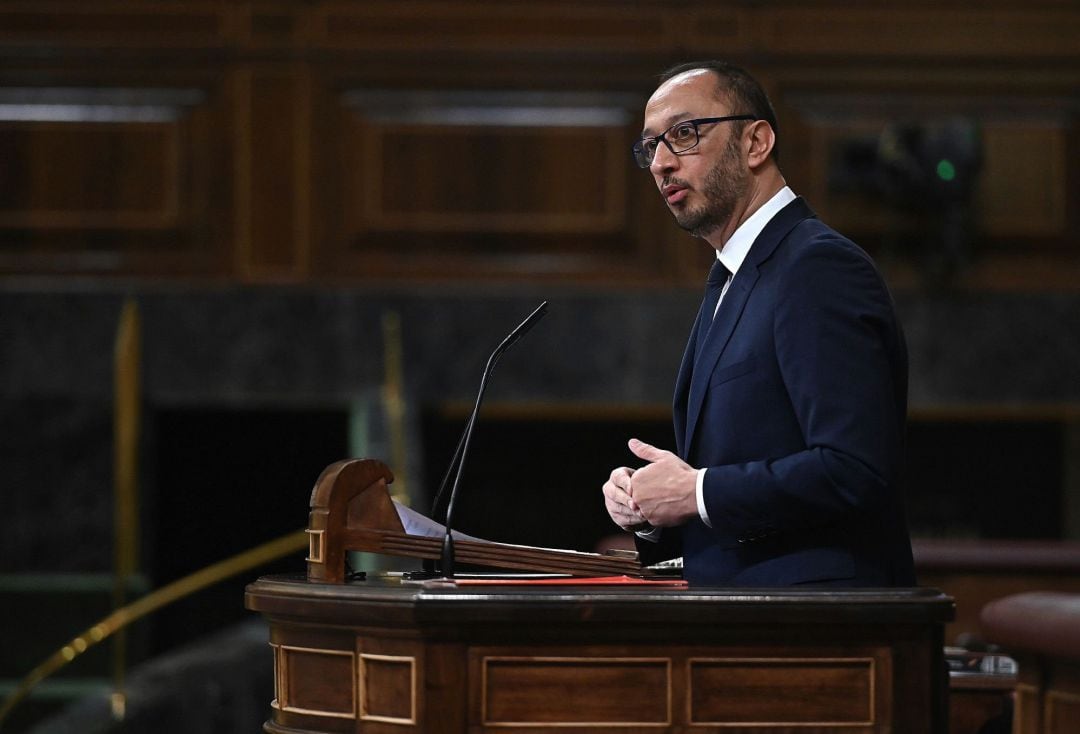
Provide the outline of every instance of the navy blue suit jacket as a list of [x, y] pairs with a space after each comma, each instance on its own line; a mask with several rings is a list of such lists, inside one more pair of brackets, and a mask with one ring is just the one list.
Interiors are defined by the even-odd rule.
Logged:
[[696, 517], [680, 528], [664, 528], [659, 543], [637, 541], [645, 563], [683, 555], [685, 577], [695, 585], [774, 586], [806, 583], [845, 586], [906, 586], [914, 584], [910, 543], [898, 488], [906, 416], [907, 352], [888, 290], [868, 254], [817, 219], [802, 199], [795, 199], [767, 223], [734, 277], [704, 343], [697, 343], [698, 325], [694, 324], [676, 383], [673, 412], [678, 455], [694, 467], [706, 469], [703, 497], [712, 528]]

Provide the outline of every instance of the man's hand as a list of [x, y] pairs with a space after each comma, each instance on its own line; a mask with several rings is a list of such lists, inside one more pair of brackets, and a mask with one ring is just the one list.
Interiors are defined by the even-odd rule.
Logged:
[[630, 450], [638, 457], [650, 463], [625, 477], [631, 485], [625, 491], [634, 509], [654, 527], [668, 527], [680, 525], [698, 514], [696, 492], [697, 470], [680, 459], [672, 452], [660, 449], [632, 438], [629, 443]]
[[603, 492], [605, 499], [605, 506], [610, 517], [621, 528], [628, 531], [634, 531], [648, 526], [647, 522], [641, 514], [639, 509], [631, 496], [631, 480], [634, 470], [626, 467], [619, 467], [611, 472], [609, 479], [603, 486]]

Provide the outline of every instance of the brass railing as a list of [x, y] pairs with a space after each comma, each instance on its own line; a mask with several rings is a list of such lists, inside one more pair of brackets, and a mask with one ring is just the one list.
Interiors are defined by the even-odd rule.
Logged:
[[116, 610], [74, 638], [32, 670], [0, 707], [0, 731], [9, 714], [39, 683], [65, 666], [87, 651], [143, 617], [169, 604], [237, 574], [307, 548], [308, 542], [306, 530], [301, 529], [206, 567], [150, 593], [134, 602]]

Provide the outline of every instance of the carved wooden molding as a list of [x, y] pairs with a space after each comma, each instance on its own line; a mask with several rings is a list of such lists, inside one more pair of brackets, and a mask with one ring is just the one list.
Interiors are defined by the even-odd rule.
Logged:
[[418, 701], [419, 697], [416, 658], [411, 656], [359, 653], [360, 697], [360, 720], [397, 724], [416, 725], [417, 721]]
[[275, 698], [271, 706], [282, 711], [313, 716], [343, 719], [355, 719], [357, 707], [357, 670], [356, 655], [349, 651], [321, 649], [270, 643], [275, 652]]

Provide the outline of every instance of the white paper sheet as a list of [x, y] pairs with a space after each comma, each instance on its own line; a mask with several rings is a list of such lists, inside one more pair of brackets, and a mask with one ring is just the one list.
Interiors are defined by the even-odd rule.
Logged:
[[[445, 526], [412, 509], [393, 501], [394, 506], [407, 534], [422, 537], [444, 538], [445, 533]], [[491, 542], [456, 531], [451, 533], [454, 540], [461, 540], [483, 542]]]

